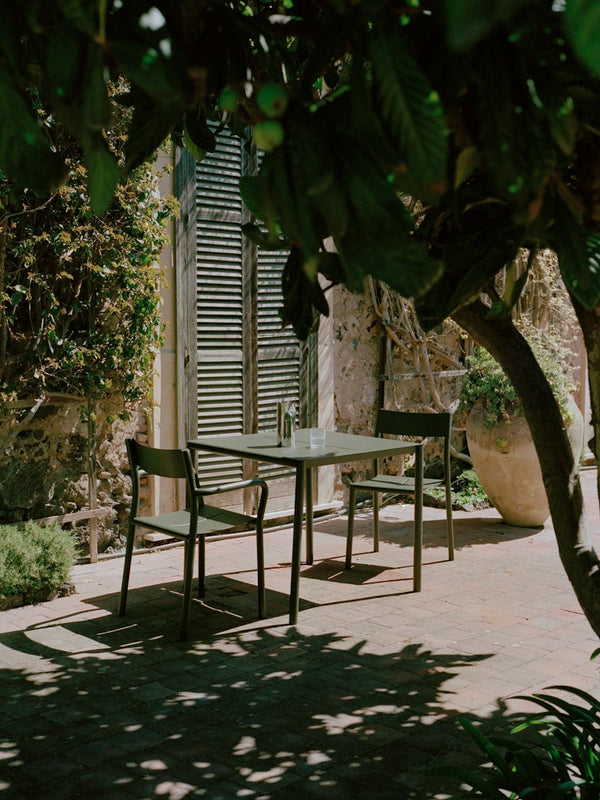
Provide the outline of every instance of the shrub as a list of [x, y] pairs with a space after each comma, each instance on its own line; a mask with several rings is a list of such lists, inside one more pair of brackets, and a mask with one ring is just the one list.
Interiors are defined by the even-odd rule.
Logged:
[[75, 544], [72, 534], [55, 524], [44, 527], [30, 522], [22, 529], [12, 526], [0, 526], [0, 597], [22, 596], [26, 602], [32, 602], [39, 598], [53, 595], [68, 580], [75, 555]]
[[[503, 420], [522, 415], [522, 408], [513, 385], [493, 357], [483, 347], [478, 347], [468, 361], [468, 368], [461, 387], [459, 411], [466, 413], [479, 399], [483, 402], [485, 413], [485, 424], [491, 427]], [[527, 338], [554, 393], [566, 424], [571, 421], [568, 405], [569, 396], [574, 386], [568, 375], [568, 356], [566, 350], [555, 343], [551, 337], [542, 331], [535, 332], [528, 329]]]
[[[455, 509], [468, 511], [490, 507], [490, 502], [474, 469], [463, 469], [457, 476], [452, 478], [451, 487], [452, 504]], [[427, 489], [427, 494], [432, 496], [442, 504], [445, 500], [445, 489], [438, 487]]]
[[487, 764], [478, 771], [449, 767], [440, 767], [434, 771], [458, 779], [467, 787], [454, 795], [455, 799], [470, 797], [504, 800], [549, 800], [553, 798], [565, 800], [597, 800], [600, 794], [600, 702], [587, 692], [570, 686], [552, 686], [553, 691], [576, 696], [581, 702], [573, 702], [556, 694], [540, 693], [522, 699], [530, 699], [544, 710], [527, 716], [526, 721], [513, 729], [512, 734], [529, 732], [528, 738], [514, 737], [486, 736], [465, 718], [458, 718], [461, 724], [485, 754]]

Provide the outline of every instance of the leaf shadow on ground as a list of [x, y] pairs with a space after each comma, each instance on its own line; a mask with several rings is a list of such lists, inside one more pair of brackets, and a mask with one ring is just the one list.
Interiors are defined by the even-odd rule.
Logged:
[[[501, 544], [505, 542], [529, 537], [543, 530], [543, 526], [539, 527], [519, 527], [506, 524], [493, 511], [485, 515], [476, 511], [462, 513], [454, 517], [454, 531], [455, 547], [458, 551], [484, 544]], [[401, 548], [412, 548], [414, 527], [412, 517], [405, 519], [386, 518], [384, 508], [379, 525], [381, 543], [392, 544]], [[446, 518], [429, 518], [425, 517], [423, 524], [423, 549], [439, 547], [445, 549], [447, 538]], [[354, 552], [370, 552], [372, 548], [372, 515], [369, 511], [358, 514], [355, 521], [354, 544]], [[325, 533], [346, 538], [346, 524], [341, 524], [339, 519], [334, 518], [315, 522], [314, 533]]]
[[[177, 642], [180, 583], [161, 587], [154, 599], [131, 589], [131, 610], [123, 621], [114, 615], [118, 597], [111, 593], [86, 600], [90, 612], [60, 618], [0, 636], [0, 665], [0, 679], [3, 766], [0, 772], [0, 798], [151, 798], [342, 798], [447, 798], [445, 779], [431, 776], [431, 768], [442, 763], [465, 766], [480, 763], [479, 755], [458, 727], [447, 681], [474, 662], [487, 659], [489, 655], [434, 652], [415, 642], [382, 649], [335, 633], [318, 635], [285, 625], [252, 622], [250, 603], [246, 614], [227, 602], [245, 592], [236, 582], [220, 578], [221, 600], [198, 610], [189, 642]], [[509, 724], [500, 707], [483, 721], [486, 727]]]

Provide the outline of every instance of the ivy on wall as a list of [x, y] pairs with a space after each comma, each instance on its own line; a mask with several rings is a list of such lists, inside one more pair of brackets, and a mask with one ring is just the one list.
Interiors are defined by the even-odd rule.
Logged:
[[[151, 387], [153, 363], [162, 339], [160, 291], [163, 278], [158, 259], [169, 238], [168, 222], [175, 212], [174, 199], [161, 197], [156, 166], [148, 164], [138, 167], [120, 184], [107, 211], [99, 218], [91, 209], [81, 148], [40, 109], [39, 114], [48, 137], [63, 151], [67, 150], [67, 180], [42, 204], [31, 191], [19, 191], [0, 175], [0, 403], [6, 404], [24, 397], [34, 398], [50, 393], [75, 395], [93, 402], [120, 391], [125, 405], [148, 398]], [[116, 152], [124, 135], [127, 111], [122, 109], [114, 114], [115, 123], [107, 137], [108, 146]]]

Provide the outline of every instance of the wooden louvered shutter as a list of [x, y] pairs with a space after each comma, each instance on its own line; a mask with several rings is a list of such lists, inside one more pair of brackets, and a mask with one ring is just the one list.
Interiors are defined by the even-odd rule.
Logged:
[[[238, 188], [239, 179], [242, 172], [242, 153], [237, 139], [220, 137], [217, 150], [196, 166], [196, 258], [197, 426], [198, 436], [219, 433], [242, 433], [244, 416], [244, 343], [243, 339], [244, 295], [242, 220], [242, 206]], [[216, 456], [201, 456], [198, 465], [201, 480], [208, 476], [219, 479], [240, 479], [242, 475], [241, 461]]]
[[[225, 132], [217, 136], [217, 150], [195, 166], [195, 190], [194, 207], [185, 218], [194, 226], [195, 247], [188, 246], [188, 261], [193, 250], [196, 277], [195, 298], [196, 416], [188, 429], [203, 435], [276, 430], [276, 402], [281, 398], [295, 402], [299, 418], [306, 420], [304, 394], [301, 390], [301, 361], [305, 350], [290, 329], [282, 330], [278, 312], [281, 305], [281, 274], [288, 253], [261, 253], [241, 232], [241, 224], [248, 219], [239, 194], [239, 178], [256, 169], [256, 157], [245, 150], [241, 140]], [[197, 469], [203, 482], [240, 479], [248, 476], [241, 461], [214, 454], [200, 454]], [[280, 479], [274, 489], [275, 508], [290, 508], [293, 503], [293, 484], [289, 470], [271, 465], [260, 465], [260, 475]], [[257, 465], [245, 465], [254, 470]]]

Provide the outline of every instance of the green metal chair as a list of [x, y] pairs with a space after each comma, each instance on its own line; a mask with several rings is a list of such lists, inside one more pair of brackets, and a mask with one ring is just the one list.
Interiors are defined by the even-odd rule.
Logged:
[[[402, 437], [443, 438], [444, 442], [443, 452], [444, 470], [444, 478], [423, 478], [423, 489], [443, 485], [445, 489], [448, 557], [450, 561], [454, 559], [454, 543], [452, 509], [450, 467], [450, 444], [452, 424], [452, 415], [447, 413], [404, 412], [381, 409], [378, 413], [376, 422], [375, 435], [379, 436], [390, 435]], [[346, 555], [345, 569], [351, 569], [355, 505], [357, 490], [373, 492], [373, 518], [374, 552], [379, 552], [379, 497], [380, 493], [397, 494], [415, 494], [415, 478], [408, 476], [387, 475], [379, 473], [379, 464], [376, 459], [373, 463], [373, 478], [354, 482], [349, 485], [349, 498]]]
[[[183, 605], [180, 638], [184, 641], [187, 637], [190, 609], [195, 544], [198, 539], [198, 597], [205, 597], [205, 541], [207, 536], [254, 528], [256, 533], [258, 584], [258, 602], [259, 618], [265, 618], [265, 595], [263, 521], [268, 495], [268, 487], [262, 479], [247, 480], [216, 486], [201, 486], [194, 468], [191, 453], [188, 449], [173, 450], [153, 448], [139, 443], [132, 439], [126, 439], [126, 445], [131, 471], [133, 490], [118, 616], [125, 615], [132, 557], [137, 527], [160, 532], [184, 542], [184, 580]], [[155, 475], [160, 477], [186, 481], [188, 508], [156, 516], [139, 516], [140, 488], [140, 478], [147, 475]], [[256, 516], [250, 516], [205, 504], [205, 497], [245, 488], [252, 486], [261, 487]]]

